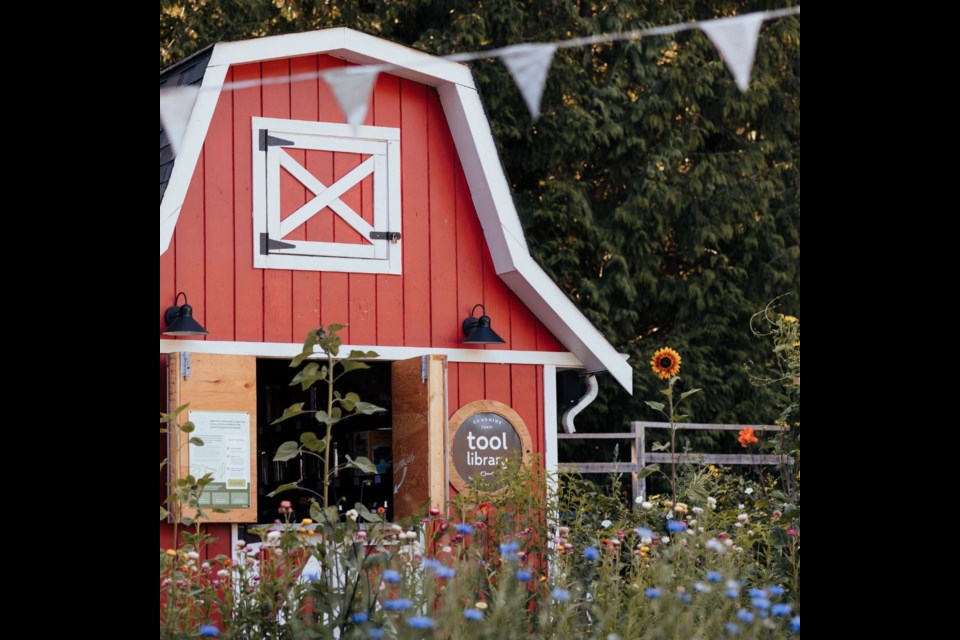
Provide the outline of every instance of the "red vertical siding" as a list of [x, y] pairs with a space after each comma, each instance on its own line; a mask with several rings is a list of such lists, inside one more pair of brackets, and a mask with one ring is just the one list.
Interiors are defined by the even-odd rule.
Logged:
[[[233, 97], [231, 93], [225, 93], [220, 96], [208, 134], [204, 152], [204, 203], [206, 274], [206, 297], [203, 309], [205, 316], [204, 326], [212, 335], [234, 335], [234, 222], [232, 218], [234, 190], [233, 145]], [[228, 73], [225, 81], [230, 82], [233, 75]]]

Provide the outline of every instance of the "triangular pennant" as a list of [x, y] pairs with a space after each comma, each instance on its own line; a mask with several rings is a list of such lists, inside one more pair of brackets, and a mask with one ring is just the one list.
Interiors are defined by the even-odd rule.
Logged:
[[322, 75], [330, 87], [343, 113], [348, 124], [355, 129], [363, 123], [368, 110], [369, 101], [379, 70], [361, 66], [345, 68], [341, 70], [327, 71]]
[[741, 92], [746, 92], [748, 88], [760, 30], [764, 17], [764, 13], [752, 13], [737, 17], [701, 22], [699, 26], [714, 44], [734, 77], [736, 83]]
[[538, 119], [542, 95], [545, 85], [547, 74], [550, 68], [553, 56], [557, 48], [555, 44], [547, 43], [545, 44], [525, 44], [510, 46], [502, 50], [500, 57], [514, 80], [534, 120]]
[[199, 93], [199, 86], [187, 86], [160, 90], [160, 101], [159, 105], [160, 119], [163, 124], [166, 135], [171, 144], [175, 156], [179, 152], [188, 122]]

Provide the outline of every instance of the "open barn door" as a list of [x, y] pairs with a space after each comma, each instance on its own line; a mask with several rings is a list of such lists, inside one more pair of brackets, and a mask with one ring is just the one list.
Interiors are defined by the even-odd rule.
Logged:
[[394, 520], [400, 520], [416, 513], [427, 504], [431, 507], [442, 507], [447, 496], [446, 459], [445, 451], [447, 414], [446, 405], [446, 357], [441, 355], [428, 355], [392, 363], [392, 405], [394, 508]]
[[[169, 435], [170, 472], [175, 479], [192, 475], [198, 478], [209, 472], [215, 478], [200, 497], [200, 504], [207, 516], [206, 522], [257, 522], [256, 428], [257, 394], [255, 357], [181, 352], [168, 355], [169, 410], [189, 403], [189, 407], [180, 415], [180, 423], [193, 422], [196, 428], [191, 434], [175, 429]], [[171, 511], [175, 517], [194, 517], [194, 513], [186, 506], [172, 505]], [[189, 444], [191, 436], [203, 440], [203, 447]], [[214, 507], [226, 510], [221, 513], [213, 512]]]

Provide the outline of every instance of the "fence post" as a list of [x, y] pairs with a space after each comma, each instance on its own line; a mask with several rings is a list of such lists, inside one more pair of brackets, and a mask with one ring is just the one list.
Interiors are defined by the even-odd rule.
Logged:
[[646, 480], [640, 478], [638, 472], [646, 466], [645, 443], [645, 432], [642, 422], [631, 422], [631, 429], [634, 437], [631, 441], [631, 462], [636, 470], [632, 474], [632, 490], [636, 509], [636, 498], [641, 498], [641, 501], [645, 500], [646, 494]]

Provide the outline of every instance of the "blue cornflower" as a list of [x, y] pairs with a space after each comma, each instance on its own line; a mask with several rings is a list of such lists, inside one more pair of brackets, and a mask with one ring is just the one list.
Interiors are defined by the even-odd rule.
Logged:
[[702, 582], [698, 582], [693, 585], [695, 591], [703, 593], [704, 592], [708, 592], [712, 591], [712, 587]]
[[767, 594], [766, 590], [762, 589], [755, 588], [751, 588], [748, 593], [751, 598], [766, 598]]
[[517, 571], [516, 576], [517, 580], [523, 582], [529, 582], [532, 578], [532, 572], [525, 570]]
[[749, 623], [754, 619], [754, 615], [749, 611], [745, 609], [742, 609], [737, 612], [736, 616], [741, 622], [745, 623]]
[[800, 615], [796, 615], [791, 621], [791, 631], [798, 633], [800, 632]]
[[361, 624], [367, 622], [369, 619], [369, 615], [365, 612], [360, 612], [352, 614], [352, 621], [356, 624]]
[[319, 572], [305, 572], [302, 574], [304, 579], [310, 582], [317, 582], [320, 578]]
[[470, 608], [464, 611], [464, 617], [468, 620], [476, 621], [483, 620], [484, 616], [483, 612], [477, 609]]
[[500, 551], [501, 555], [506, 555], [515, 554], [519, 549], [517, 542], [501, 543], [500, 546]]
[[552, 591], [551, 595], [556, 601], [561, 602], [565, 602], [569, 600], [570, 596], [569, 592], [559, 587], [555, 587]]
[[415, 629], [429, 629], [434, 627], [435, 623], [432, 618], [424, 616], [416, 616], [408, 619], [407, 622], [408, 626]]
[[383, 629], [379, 628], [370, 628], [367, 633], [368, 637], [374, 640], [378, 640], [384, 637], [384, 633]]
[[395, 584], [400, 582], [402, 578], [401, 574], [397, 570], [388, 569], [383, 572], [382, 577], [383, 581], [389, 583]]
[[653, 599], [661, 597], [661, 590], [655, 587], [648, 587], [645, 591], [646, 596]]
[[439, 568], [445, 566], [440, 562], [431, 558], [424, 558], [422, 561], [422, 566], [426, 569], [430, 569], [435, 570]]
[[204, 637], [217, 637], [221, 634], [219, 628], [214, 625], [201, 625], [199, 629], [200, 635]]
[[440, 565], [435, 569], [437, 578], [451, 578], [455, 577], [456, 573], [456, 569], [442, 565]]
[[730, 599], [737, 599], [739, 596], [739, 591], [736, 589], [729, 588], [725, 593], [726, 597]]
[[778, 603], [771, 606], [771, 611], [772, 615], [777, 616], [787, 616], [791, 614], [791, 605], [787, 603]]
[[722, 576], [719, 572], [715, 571], [709, 571], [706, 575], [707, 579], [711, 582], [716, 583], [721, 582]]
[[759, 597], [751, 599], [751, 605], [755, 608], [759, 610], [768, 610], [771, 605], [770, 599]]
[[585, 548], [582, 555], [589, 560], [595, 561], [600, 558], [600, 553], [594, 546], [590, 546]]
[[474, 529], [471, 525], [464, 523], [457, 523], [455, 526], [455, 530], [459, 533], [465, 535], [469, 535], [473, 534]]
[[384, 609], [391, 611], [399, 611], [407, 609], [411, 607], [411, 603], [409, 599], [395, 599], [391, 600], [384, 601]]
[[654, 533], [651, 529], [644, 527], [639, 527], [634, 530], [638, 537], [653, 537]]
[[667, 523], [667, 528], [670, 533], [677, 533], [685, 531], [687, 527], [686, 523], [682, 521], [670, 519]]
[[774, 585], [767, 587], [767, 590], [770, 595], [777, 597], [781, 596], [785, 593], [785, 589], [781, 586], [777, 585]]
[[677, 599], [686, 604], [691, 604], [693, 599], [691, 595], [685, 592], [677, 593]]
[[736, 624], [732, 623], [726, 623], [724, 626], [724, 630], [731, 635], [738, 635], [740, 632], [740, 628]]

